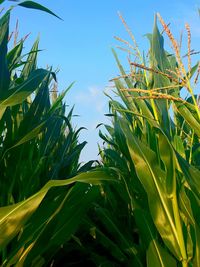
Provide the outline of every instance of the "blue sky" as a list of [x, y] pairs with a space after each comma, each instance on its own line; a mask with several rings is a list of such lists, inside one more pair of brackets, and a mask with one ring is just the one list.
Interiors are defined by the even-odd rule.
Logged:
[[[44, 67], [51, 64], [55, 69], [59, 67], [60, 71], [58, 75], [59, 89], [61, 91], [65, 89], [72, 81], [76, 82], [66, 98], [66, 103], [71, 106], [75, 103], [75, 113], [81, 117], [75, 117], [73, 121], [77, 127], [85, 126], [88, 130], [81, 133], [80, 140], [86, 140], [88, 144], [81, 156], [81, 161], [86, 161], [97, 158], [98, 151], [97, 144], [101, 140], [98, 136], [98, 132], [95, 128], [97, 124], [108, 120], [104, 115], [108, 110], [108, 102], [103, 92], [108, 84], [109, 79], [118, 74], [117, 68], [111, 52], [111, 48], [119, 44], [112, 36], [119, 36], [130, 41], [130, 40], [117, 14], [118, 10], [123, 15], [132, 30], [141, 50], [145, 50], [148, 46], [148, 42], [144, 34], [152, 31], [154, 16], [156, 12], [160, 13], [167, 23], [171, 22], [171, 28], [178, 39], [186, 21], [190, 24], [192, 32], [192, 48], [198, 51], [198, 45], [200, 34], [200, 21], [197, 10], [200, 5], [200, 1], [189, 0], [170, 0], [166, 1], [154, 0], [141, 1], [129, 0], [103, 0], [99, 1], [93, 0], [38, 0], [37, 2], [49, 8], [65, 20], [61, 21], [47, 14], [37, 11], [18, 7], [13, 10], [11, 20], [11, 28], [14, 28], [17, 18], [19, 21], [20, 37], [32, 32], [26, 43], [26, 48], [29, 49], [39, 33], [40, 36], [40, 48], [44, 49], [39, 56], [39, 67]], [[119, 55], [124, 63], [126, 55], [119, 51]], [[8, 1], [3, 5], [7, 7], [13, 3]], [[169, 43], [167, 39], [165, 43]]]

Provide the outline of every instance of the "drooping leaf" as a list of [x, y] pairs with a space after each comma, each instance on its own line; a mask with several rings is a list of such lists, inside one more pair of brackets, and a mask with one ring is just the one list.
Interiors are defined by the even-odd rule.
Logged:
[[38, 10], [43, 11], [52, 15], [62, 20], [62, 19], [50, 10], [42, 5], [39, 4], [33, 1], [25, 1], [17, 5], [27, 8], [34, 9]]
[[[70, 239], [82, 222], [85, 214], [89, 208], [89, 204], [98, 196], [99, 192], [98, 188], [89, 186], [85, 184], [78, 183], [66, 193], [64, 190], [61, 191], [56, 188], [52, 191], [53, 187], [47, 194], [47, 199], [44, 200], [36, 212], [31, 218], [25, 230], [18, 241], [17, 248], [18, 252], [17, 254], [19, 259], [16, 264], [23, 264], [23, 266], [31, 266], [41, 258], [43, 258], [47, 263], [56, 253], [58, 248]], [[23, 250], [24, 244], [28, 244], [28, 249]], [[30, 236], [34, 237], [34, 241], [30, 244]], [[49, 201], [53, 201], [55, 205], [49, 206]], [[46, 243], [47, 238], [51, 240], [51, 242]], [[45, 258], [45, 253], [48, 253], [48, 258]], [[18, 253], [21, 252], [21, 258]], [[50, 198], [52, 194], [54, 198]]]
[[0, 109], [4, 108], [8, 106], [13, 106], [22, 103], [33, 91], [37, 89], [40, 84], [43, 80], [49, 73], [47, 70], [41, 69], [37, 69], [31, 74], [27, 80], [26, 80], [21, 84], [11, 89], [5, 94], [0, 99]]
[[199, 180], [200, 175], [200, 171], [198, 169], [191, 165], [183, 158], [177, 153], [176, 152], [176, 156], [179, 163], [179, 165], [187, 181], [193, 190], [197, 195], [199, 198], [200, 196], [200, 191], [199, 193], [200, 183], [200, 178]]
[[103, 171], [99, 170], [101, 171], [96, 171], [85, 173], [80, 174], [70, 179], [64, 180], [50, 181], [39, 191], [34, 195], [27, 199], [19, 203], [9, 206], [0, 208], [0, 248], [5, 247], [9, 242], [19, 231], [22, 228], [33, 213], [38, 207], [50, 188], [60, 186], [64, 186], [72, 184], [76, 182], [80, 182], [92, 184], [100, 184], [102, 180], [112, 181], [113, 179], [107, 174]]
[[175, 104], [177, 108], [178, 111], [181, 115], [187, 122], [194, 131], [198, 136], [199, 138], [200, 136], [200, 123], [190, 111], [187, 107], [187, 106], [182, 103], [175, 102]]

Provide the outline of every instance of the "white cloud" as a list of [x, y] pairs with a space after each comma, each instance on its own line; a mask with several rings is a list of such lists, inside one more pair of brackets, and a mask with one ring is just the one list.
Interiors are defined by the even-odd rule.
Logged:
[[100, 91], [98, 87], [94, 86], [90, 87], [89, 86], [89, 91], [93, 97], [95, 97], [99, 95]]
[[103, 93], [103, 89], [97, 86], [90, 86], [90, 87], [83, 91], [76, 94], [75, 98], [75, 102], [79, 105], [87, 106], [92, 105], [93, 109], [94, 107], [95, 112], [102, 113], [104, 113], [104, 110], [106, 106], [107, 100], [104, 94]]

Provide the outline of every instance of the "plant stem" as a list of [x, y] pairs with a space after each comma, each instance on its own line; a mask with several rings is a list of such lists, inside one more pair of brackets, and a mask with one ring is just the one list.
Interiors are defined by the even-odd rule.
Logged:
[[183, 260], [182, 263], [182, 267], [188, 267], [188, 262], [185, 260]]

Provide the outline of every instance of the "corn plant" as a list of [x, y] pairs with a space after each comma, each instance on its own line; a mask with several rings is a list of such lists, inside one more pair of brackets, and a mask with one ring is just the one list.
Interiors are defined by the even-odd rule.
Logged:
[[[90, 238], [94, 240], [96, 247], [100, 248], [99, 253], [94, 249], [94, 259], [97, 267], [102, 261], [107, 266], [146, 266], [151, 267], [200, 266], [200, 225], [199, 214], [200, 195], [199, 191], [200, 185], [200, 142], [200, 114], [198, 97], [194, 92], [197, 83], [200, 69], [198, 63], [191, 67], [191, 35], [189, 25], [186, 25], [188, 40], [187, 63], [186, 67], [181, 56], [180, 47], [163, 19], [157, 15], [163, 27], [163, 33], [158, 30], [156, 15], [153, 33], [147, 35], [150, 42], [150, 47], [147, 58], [141, 54], [135, 39], [123, 18], [122, 20], [133, 41], [133, 45], [128, 42], [117, 37], [124, 44], [129, 46], [122, 49], [128, 51], [130, 72], [126, 73], [122, 66], [115, 51], [113, 53], [120, 71], [120, 75], [112, 80], [115, 86], [119, 101], [110, 97], [109, 106], [112, 125], [104, 125], [108, 133], [99, 133], [105, 143], [104, 148], [100, 150], [103, 165], [114, 170], [121, 184], [106, 185], [102, 187], [102, 199], [94, 205], [93, 214], [87, 222], [90, 229]], [[170, 38], [174, 53], [169, 53], [165, 50], [163, 34], [165, 34]], [[187, 91], [187, 97], [182, 96], [183, 90]]]
[[[23, 55], [24, 39], [18, 41], [12, 49], [8, 52], [10, 10], [4, 14], [0, 20], [0, 137], [0, 191], [0, 258], [1, 266], [54, 266], [59, 261], [61, 248], [65, 246], [73, 237], [89, 206], [90, 202], [98, 196], [100, 190], [93, 184], [99, 184], [100, 180], [109, 179], [111, 177], [101, 170], [85, 172], [92, 167], [92, 161], [81, 167], [79, 163], [79, 156], [86, 142], [78, 143], [78, 137], [81, 128], [77, 130], [72, 127], [71, 121], [73, 114], [73, 108], [67, 114], [66, 106], [63, 102], [63, 98], [72, 85], [64, 92], [58, 96], [55, 88], [56, 74], [50, 69], [37, 69], [37, 61], [39, 40], [35, 41], [31, 50], [27, 55]], [[29, 1], [20, 3], [21, 6], [37, 8], [45, 11], [49, 11]]]

